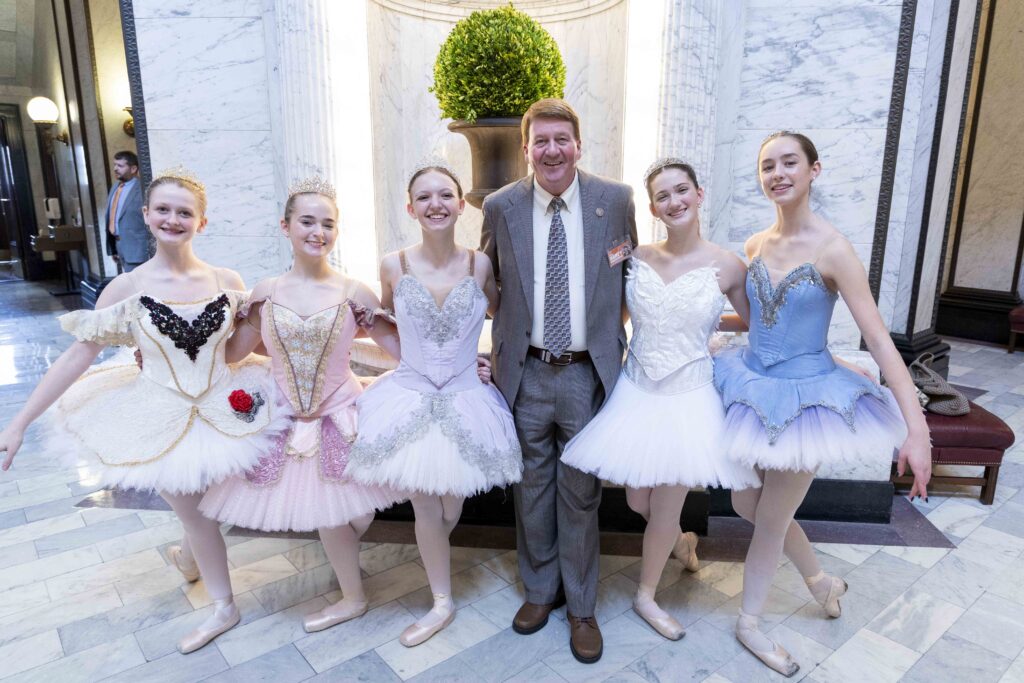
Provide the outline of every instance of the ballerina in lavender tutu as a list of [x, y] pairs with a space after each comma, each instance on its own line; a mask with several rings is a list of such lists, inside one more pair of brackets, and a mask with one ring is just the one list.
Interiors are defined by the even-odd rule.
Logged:
[[228, 359], [246, 357], [261, 341], [269, 353], [277, 390], [269, 399], [291, 418], [291, 429], [278, 439], [252, 470], [211, 487], [199, 507], [204, 514], [219, 521], [262, 531], [317, 531], [341, 588], [343, 599], [305, 618], [305, 631], [318, 631], [362, 615], [368, 609], [359, 567], [359, 540], [373, 520], [374, 512], [405, 498], [386, 488], [356, 483], [343, 474], [357, 429], [356, 401], [363, 388], [348, 365], [353, 339], [366, 333], [396, 358], [400, 351], [395, 327], [382, 319], [371, 325], [369, 312], [379, 307], [379, 301], [366, 285], [343, 275], [329, 266], [328, 257], [338, 237], [335, 188], [316, 178], [294, 185], [287, 201], [281, 227], [293, 250], [293, 268], [283, 275], [258, 283], [241, 314], [248, 324], [240, 325], [228, 343]]
[[432, 610], [402, 632], [400, 642], [408, 648], [424, 642], [453, 621], [456, 612], [451, 595], [449, 535], [458, 522], [465, 497], [520, 481], [522, 466], [520, 447], [506, 401], [493, 385], [483, 383], [477, 372], [477, 346], [486, 311], [497, 308], [497, 287], [487, 256], [455, 244], [455, 224], [464, 207], [463, 191], [454, 173], [440, 162], [429, 162], [416, 169], [409, 183], [408, 213], [419, 221], [423, 237], [422, 244], [384, 257], [381, 266], [382, 302], [394, 309], [401, 340], [401, 365], [379, 379], [359, 399], [359, 432], [346, 473], [364, 484], [385, 486], [409, 493], [414, 510], [417, 543], [435, 601]]
[[[800, 668], [783, 647], [760, 631], [758, 624], [781, 554], [809, 544], [792, 519], [820, 466], [879, 459], [888, 462], [894, 449], [899, 447], [898, 470], [902, 474], [909, 463], [916, 477], [910, 495], [925, 495], [931, 469], [929, 434], [910, 376], [891, 340], [872, 297], [864, 269], [851, 244], [829, 222], [814, 213], [809, 206], [810, 186], [822, 171], [816, 148], [806, 135], [785, 131], [770, 135], [761, 145], [757, 163], [763, 193], [776, 205], [776, 223], [748, 239], [745, 249], [751, 259], [745, 283], [751, 314], [749, 347], [729, 350], [715, 357], [715, 381], [727, 410], [722, 452], [735, 463], [757, 468], [763, 478], [763, 488], [734, 494], [734, 507], [756, 525], [744, 568], [743, 600], [735, 632], [740, 642], [772, 669], [790, 677]], [[837, 296], [842, 295], [891, 390], [837, 363], [825, 344]], [[810, 590], [831, 616], [839, 616], [838, 598], [846, 591], [845, 581], [823, 575], [811, 576], [802, 568]]]

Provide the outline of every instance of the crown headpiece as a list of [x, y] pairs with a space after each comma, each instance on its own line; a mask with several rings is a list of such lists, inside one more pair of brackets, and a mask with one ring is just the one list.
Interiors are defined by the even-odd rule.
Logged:
[[679, 165], [690, 166], [687, 162], [677, 157], [673, 157], [669, 156], [660, 158], [651, 164], [644, 173], [643, 180], [645, 186], [651, 177], [666, 167]]
[[332, 200], [336, 200], [336, 191], [334, 186], [319, 176], [313, 176], [299, 181], [295, 183], [289, 188], [288, 195], [289, 199], [298, 194], [319, 194]]
[[413, 168], [408, 177], [407, 185], [410, 184], [415, 176], [424, 170], [434, 168], [442, 170], [453, 177], [458, 185], [462, 186], [461, 180], [456, 172], [443, 158], [432, 156], [420, 160]]
[[162, 170], [153, 177], [151, 182], [163, 179], [171, 179], [187, 183], [197, 188], [205, 194], [206, 189], [205, 186], [194, 172], [179, 164], [175, 166]]

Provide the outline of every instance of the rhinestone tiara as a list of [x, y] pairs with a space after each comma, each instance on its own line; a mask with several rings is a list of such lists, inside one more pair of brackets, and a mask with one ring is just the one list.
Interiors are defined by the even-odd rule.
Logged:
[[288, 197], [289, 199], [298, 194], [319, 194], [332, 200], [336, 200], [336, 191], [334, 186], [319, 176], [314, 176], [300, 180], [291, 186], [288, 191]]
[[681, 165], [690, 166], [687, 162], [677, 157], [662, 157], [651, 164], [644, 173], [643, 177], [643, 181], [646, 186], [651, 176], [665, 168], [671, 166]]
[[452, 176], [455, 180], [457, 184], [462, 185], [461, 180], [456, 172], [446, 161], [439, 157], [431, 156], [420, 160], [413, 168], [409, 175], [407, 185], [411, 185], [413, 179], [417, 174], [426, 169], [433, 168], [441, 169]]
[[151, 182], [162, 179], [172, 179], [184, 182], [198, 188], [201, 192], [205, 193], [206, 189], [204, 184], [201, 182], [196, 174], [182, 165], [177, 165], [172, 167], [162, 170], [153, 177]]

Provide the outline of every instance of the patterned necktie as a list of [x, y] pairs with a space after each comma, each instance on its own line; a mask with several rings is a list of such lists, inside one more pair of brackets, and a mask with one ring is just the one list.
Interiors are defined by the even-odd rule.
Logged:
[[569, 287], [566, 234], [560, 211], [566, 205], [560, 197], [554, 197], [549, 205], [553, 212], [548, 238], [544, 306], [544, 343], [547, 350], [556, 357], [562, 355], [571, 342]]

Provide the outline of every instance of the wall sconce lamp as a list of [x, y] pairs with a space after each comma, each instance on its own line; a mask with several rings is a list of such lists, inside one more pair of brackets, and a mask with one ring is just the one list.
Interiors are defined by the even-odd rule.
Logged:
[[123, 124], [123, 132], [128, 136], [134, 138], [135, 134], [133, 114], [132, 106], [128, 106], [123, 109], [128, 115], [128, 117]]
[[67, 145], [69, 144], [68, 131], [60, 131], [57, 135], [52, 132], [59, 119], [59, 111], [57, 105], [47, 97], [39, 96], [31, 99], [27, 104], [28, 115], [36, 125], [37, 131], [48, 147], [48, 152], [52, 154], [52, 145], [55, 140]]

